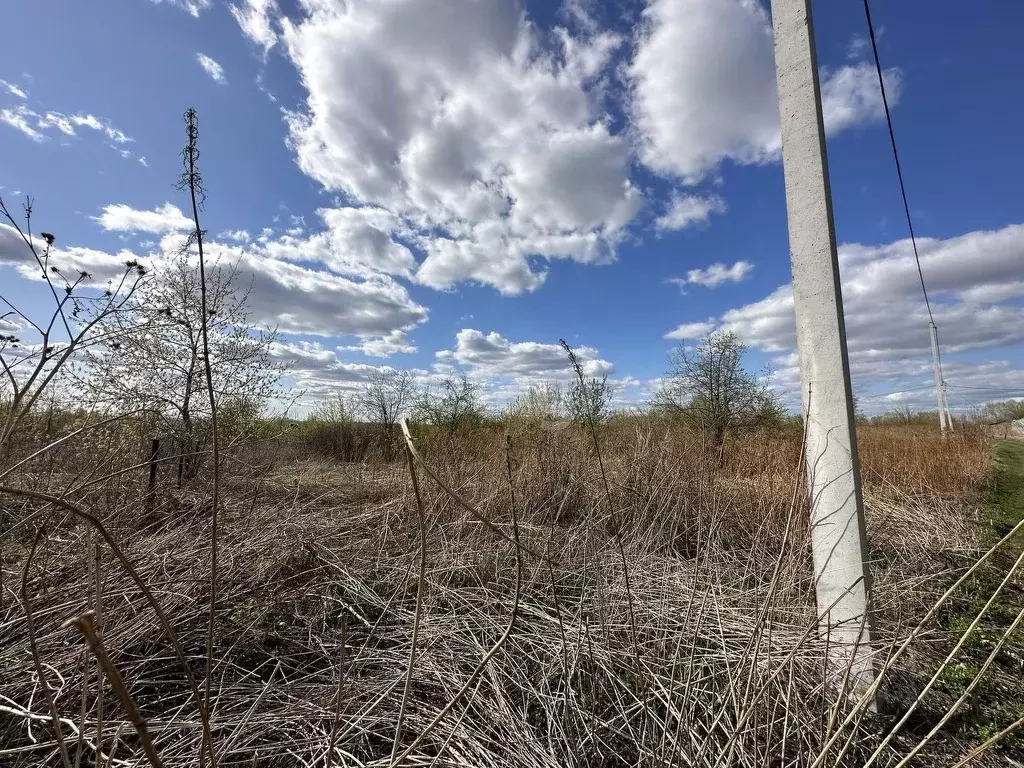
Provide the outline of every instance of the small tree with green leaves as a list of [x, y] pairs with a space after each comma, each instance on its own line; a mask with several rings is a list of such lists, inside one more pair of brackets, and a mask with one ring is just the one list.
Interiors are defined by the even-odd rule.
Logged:
[[733, 332], [718, 332], [705, 335], [693, 348], [681, 343], [669, 356], [670, 367], [665, 384], [655, 397], [653, 404], [657, 410], [682, 416], [707, 432], [714, 448], [720, 452], [730, 430], [760, 426], [775, 426], [784, 419], [785, 413], [776, 394], [768, 385], [769, 375], [758, 376], [743, 367], [743, 358], [747, 349]]
[[526, 391], [517, 397], [510, 403], [506, 412], [506, 417], [525, 423], [535, 425], [555, 421], [563, 417], [566, 405], [563, 389], [558, 383], [531, 384]]
[[985, 423], [994, 424], [1017, 420], [1024, 418], [1024, 399], [1010, 399], [986, 404], [981, 408], [978, 419]]
[[597, 423], [603, 423], [609, 417], [611, 393], [606, 376], [601, 377], [578, 377], [569, 388], [566, 400], [566, 409], [570, 418], [579, 423], [586, 423], [590, 421]]

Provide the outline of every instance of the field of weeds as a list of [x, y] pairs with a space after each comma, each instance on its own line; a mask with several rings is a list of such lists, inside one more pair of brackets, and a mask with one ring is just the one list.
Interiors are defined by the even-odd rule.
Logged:
[[[19, 766], [515, 766], [789, 766], [1020, 765], [1012, 707], [978, 711], [979, 693], [1022, 699], [1021, 634], [993, 634], [991, 660], [960, 681], [966, 639], [988, 627], [986, 615], [953, 633], [951, 605], [966, 595], [986, 606], [970, 569], [983, 556], [980, 515], [993, 478], [992, 446], [979, 431], [959, 431], [945, 439], [926, 427], [862, 427], [859, 434], [872, 562], [876, 667], [883, 672], [879, 714], [846, 693], [844, 671], [829, 668], [827, 644], [817, 634], [798, 430], [750, 434], [728, 441], [722, 457], [710, 454], [700, 433], [640, 417], [616, 420], [599, 432], [601, 463], [589, 435], [573, 426], [486, 428], [453, 435], [412, 427], [423, 462], [372, 458], [355, 463], [311, 456], [297, 433], [225, 449], [215, 612], [210, 635], [210, 505], [205, 469], [179, 487], [169, 458], [150, 496], [144, 436], [122, 426], [99, 427], [18, 464], [39, 446], [27, 439], [2, 475], [3, 584], [0, 626], [0, 763]], [[214, 666], [205, 670], [207, 637], [212, 637]]]

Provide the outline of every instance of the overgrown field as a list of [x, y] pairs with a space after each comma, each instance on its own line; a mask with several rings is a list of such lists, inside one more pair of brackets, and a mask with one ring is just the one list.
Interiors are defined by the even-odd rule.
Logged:
[[[993, 608], [1006, 613], [1014, 585], [999, 587], [1015, 560], [991, 558], [956, 586], [989, 546], [982, 517], [995, 478], [992, 446], [979, 431], [961, 430], [944, 440], [928, 427], [862, 427], [859, 434], [871, 549], [877, 668], [884, 669], [880, 715], [844, 692], [844, 670], [828, 667], [829, 649], [817, 633], [798, 429], [748, 434], [727, 441], [721, 458], [698, 431], [639, 416], [617, 419], [600, 429], [600, 462], [589, 433], [570, 424], [492, 425], [454, 434], [413, 426], [417, 447], [442, 487], [398, 450], [360, 449], [361, 461], [344, 461], [357, 437], [311, 443], [302, 426], [248, 441], [226, 438], [208, 718], [210, 741], [204, 748], [203, 700], [210, 586], [210, 495], [206, 468], [177, 486], [173, 457], [163, 462], [153, 497], [147, 498], [148, 434], [120, 424], [92, 429], [18, 465], [49, 438], [27, 438], [2, 471], [3, 583], [0, 616], [0, 762], [6, 765], [147, 765], [146, 741], [130, 714], [137, 705], [157, 764], [241, 766], [864, 766], [1021, 764], [1021, 740], [1003, 730], [1024, 714], [1024, 644], [1013, 620], [992, 624]], [[103, 674], [70, 620], [90, 610], [110, 665]], [[120, 698], [109, 668], [116, 666], [132, 704]], [[84, 515], [98, 517], [119, 555]]]

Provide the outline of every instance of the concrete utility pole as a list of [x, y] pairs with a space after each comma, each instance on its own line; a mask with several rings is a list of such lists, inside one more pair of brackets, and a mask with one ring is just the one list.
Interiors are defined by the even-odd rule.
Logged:
[[771, 0], [793, 285], [807, 436], [805, 452], [811, 502], [812, 546], [817, 602], [823, 635], [828, 637], [840, 675], [849, 663], [851, 694], [861, 694], [875, 679], [870, 655], [869, 578], [865, 562], [867, 550], [844, 320], [810, 0]]
[[933, 363], [933, 369], [938, 409], [938, 417], [941, 434], [945, 435], [947, 428], [951, 425], [948, 418], [948, 407], [945, 396], [945, 385], [942, 376], [937, 330], [933, 321], [929, 325]]

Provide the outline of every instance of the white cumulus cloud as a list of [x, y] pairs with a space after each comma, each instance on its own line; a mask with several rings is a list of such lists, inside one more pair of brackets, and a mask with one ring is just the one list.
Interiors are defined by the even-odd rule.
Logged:
[[655, 226], [658, 230], [667, 231], [680, 230], [692, 225], [707, 223], [712, 213], [723, 213], [726, 209], [725, 201], [719, 196], [715, 195], [707, 196], [674, 194], [670, 200], [667, 210], [655, 220]]
[[[522, 342], [513, 342], [496, 332], [484, 333], [475, 329], [462, 329], [457, 333], [455, 349], [438, 351], [435, 356], [441, 363], [456, 364], [468, 367], [477, 373], [489, 376], [571, 378], [574, 374], [564, 349], [558, 343]], [[614, 364], [600, 358], [597, 350], [587, 346], [582, 346], [573, 349], [587, 376], [603, 376], [614, 372]]]
[[163, 235], [169, 233], [185, 231], [194, 228], [194, 222], [183, 214], [180, 208], [167, 202], [151, 210], [139, 210], [125, 204], [111, 204], [104, 206], [100, 215], [92, 218], [106, 231], [127, 232], [143, 232]]
[[[1024, 224], [1013, 224], [994, 231], [975, 231], [947, 239], [919, 238], [917, 242], [922, 266], [943, 351], [953, 366], [960, 354], [1024, 343], [1024, 282], [1020, 278], [1020, 266], [1024, 261]], [[881, 245], [844, 244], [839, 249], [845, 317], [852, 374], [861, 382], [891, 381], [901, 386], [922, 376], [926, 387], [930, 378], [929, 320], [909, 239]], [[758, 301], [726, 311], [712, 321], [680, 327], [689, 330], [706, 325], [736, 332], [745, 343], [772, 354], [792, 385], [798, 380], [793, 292], [791, 284], [785, 284]], [[947, 365], [945, 372], [950, 385], [962, 385], [951, 372], [957, 369]], [[672, 339], [685, 336], [677, 328]]]
[[[647, 0], [635, 53], [628, 69], [632, 90], [630, 110], [640, 137], [639, 157], [654, 171], [693, 183], [711, 174], [724, 159], [743, 164], [759, 163], [777, 159], [781, 148], [771, 26], [767, 10], [759, 0]], [[866, 63], [822, 72], [822, 97], [826, 129], [831, 133], [879, 116], [880, 96], [874, 67]], [[890, 103], [895, 104], [899, 95], [899, 71], [887, 70]]]
[[684, 277], [668, 278], [666, 282], [677, 284], [684, 292], [687, 285], [696, 285], [709, 288], [715, 288], [728, 282], [735, 283], [741, 282], [753, 271], [754, 265], [750, 262], [741, 260], [727, 266], [719, 261], [704, 268], [690, 269]]
[[682, 341], [699, 339], [716, 328], [716, 324], [713, 320], [706, 322], [695, 322], [682, 324], [675, 329], [663, 335], [665, 339]]
[[363, 338], [358, 344], [340, 347], [344, 351], [358, 351], [369, 357], [386, 358], [399, 353], [407, 354], [417, 352], [417, 347], [409, 342], [404, 330], [396, 330], [383, 336]]
[[[360, 338], [359, 350], [377, 356], [412, 351], [403, 334], [427, 320], [427, 309], [412, 300], [406, 288], [380, 270], [365, 268], [340, 272], [321, 268], [338, 262], [340, 258], [332, 254], [329, 233], [306, 236], [267, 228], [255, 241], [243, 230], [229, 230], [205, 241], [205, 251], [212, 262], [237, 263], [241, 274], [240, 283], [250, 287], [249, 305], [254, 321], [287, 333]], [[156, 273], [164, 254], [178, 253], [194, 223], [177, 206], [168, 202], [151, 210], [136, 209], [124, 204], [106, 205], [94, 219], [105, 231], [162, 235], [156, 254], [151, 257]]]
[[587, 263], [613, 260], [617, 244], [642, 203], [640, 193], [630, 180], [631, 148], [625, 136], [613, 130], [599, 95], [621, 37], [605, 31], [576, 38], [563, 29], [545, 39], [527, 19], [520, 3], [503, 0], [396, 0], [392, 2], [318, 0], [304, 4], [305, 15], [280, 21], [285, 48], [309, 93], [304, 109], [288, 114], [289, 135], [301, 168], [324, 187], [360, 204], [399, 216], [411, 242], [426, 256], [416, 269], [415, 279], [439, 289], [470, 279], [511, 295], [537, 288], [545, 278], [544, 260], [566, 258]]

